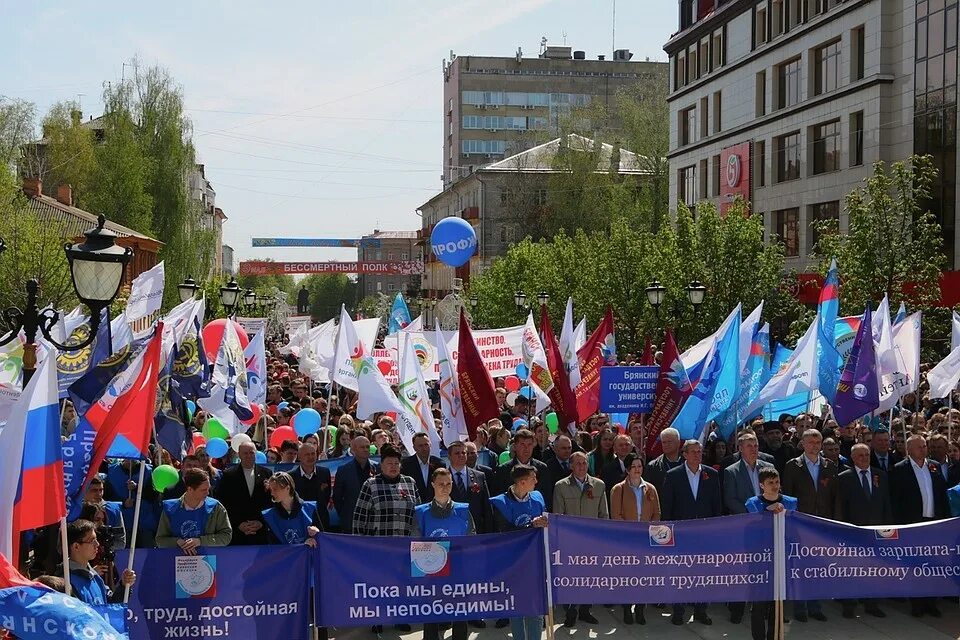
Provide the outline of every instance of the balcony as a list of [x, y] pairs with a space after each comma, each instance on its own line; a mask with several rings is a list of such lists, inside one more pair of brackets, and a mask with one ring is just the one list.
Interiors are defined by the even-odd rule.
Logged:
[[462, 219], [470, 221], [479, 219], [479, 206], [471, 206], [463, 209], [461, 213]]

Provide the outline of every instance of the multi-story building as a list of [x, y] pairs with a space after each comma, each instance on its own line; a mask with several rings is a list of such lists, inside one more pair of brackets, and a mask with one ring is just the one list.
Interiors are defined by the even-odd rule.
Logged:
[[[372, 234], [362, 236], [362, 240], [379, 240], [379, 246], [370, 246], [362, 242], [358, 248], [358, 261], [365, 262], [413, 261], [419, 259], [419, 251], [416, 246], [418, 231], [385, 231], [375, 230]], [[359, 298], [383, 294], [392, 298], [399, 292], [408, 297], [415, 296], [420, 287], [420, 274], [402, 275], [373, 273], [375, 274], [359, 274], [358, 279]]]
[[221, 259], [222, 268], [221, 275], [226, 276], [232, 276], [236, 274], [234, 266], [234, 250], [232, 246], [226, 244], [222, 244]]
[[810, 255], [817, 239], [813, 221], [836, 218], [842, 232], [848, 227], [843, 198], [873, 172], [871, 165], [879, 159], [887, 163], [903, 160], [915, 153], [931, 153], [941, 174], [930, 206], [942, 226], [949, 270], [959, 264], [956, 213], [957, 56], [958, 0], [680, 0], [680, 30], [663, 46], [670, 58], [671, 176], [671, 206], [711, 201], [722, 207], [739, 194], [751, 203], [751, 211], [764, 216], [767, 237], [785, 244], [788, 268], [802, 272], [813, 267]]
[[216, 193], [211, 184], [205, 177], [205, 164], [196, 164], [194, 169], [188, 176], [189, 197], [197, 204], [200, 211], [200, 224], [202, 231], [213, 231], [214, 239], [213, 257], [209, 276], [224, 273], [223, 254], [223, 223], [227, 218], [222, 209], [216, 206]]
[[[472, 274], [478, 274], [490, 265], [495, 257], [504, 255], [511, 246], [531, 232], [531, 218], [547, 204], [551, 176], [560, 170], [554, 161], [561, 152], [589, 152], [597, 158], [597, 172], [615, 172], [622, 177], [642, 178], [646, 172], [640, 158], [633, 152], [604, 143], [597, 149], [595, 141], [576, 134], [568, 134], [563, 138], [558, 138], [487, 166], [475, 169], [470, 175], [456, 182], [417, 208], [422, 217], [422, 228], [418, 233], [419, 245], [423, 253], [424, 271], [420, 287], [424, 298], [442, 298], [467, 282]], [[441, 220], [451, 216], [464, 218], [472, 225], [477, 237], [477, 251], [468, 263], [455, 269], [440, 262], [431, 252], [429, 239], [434, 226]]]
[[444, 61], [443, 169], [442, 176], [444, 188], [480, 168], [556, 137], [560, 132], [560, 123], [574, 108], [602, 104], [608, 117], [615, 124], [616, 112], [616, 93], [622, 88], [640, 83], [661, 84], [667, 71], [667, 63], [631, 61], [632, 54], [626, 49], [614, 51], [611, 61], [601, 54], [597, 60], [587, 60], [584, 51], [574, 51], [568, 46], [548, 46], [544, 43], [539, 58], [524, 57], [519, 49], [514, 57], [456, 56], [451, 52], [451, 61]]

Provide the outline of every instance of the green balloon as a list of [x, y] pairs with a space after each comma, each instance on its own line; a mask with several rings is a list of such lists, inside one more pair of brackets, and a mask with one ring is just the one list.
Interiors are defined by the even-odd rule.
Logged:
[[164, 464], [156, 467], [152, 473], [152, 482], [156, 491], [161, 492], [176, 485], [179, 479], [179, 475], [177, 471], [173, 466]]
[[370, 455], [376, 455], [378, 450], [377, 449], [376, 445], [371, 444], [369, 448]]
[[550, 433], [557, 433], [559, 424], [559, 420], [557, 415], [555, 412], [551, 412], [545, 415], [545, 422], [547, 426]]
[[510, 459], [510, 453], [509, 451], [505, 451], [500, 454], [498, 461], [499, 464], [506, 464]]
[[203, 436], [208, 440], [215, 438], [228, 439], [230, 436], [229, 432], [218, 418], [210, 417], [204, 424], [202, 430]]

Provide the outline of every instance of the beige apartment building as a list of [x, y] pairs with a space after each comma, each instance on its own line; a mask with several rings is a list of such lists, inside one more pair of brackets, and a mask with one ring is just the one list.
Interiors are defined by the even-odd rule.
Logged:
[[[375, 230], [372, 234], [362, 236], [362, 240], [379, 240], [380, 244], [376, 247], [361, 243], [357, 250], [359, 262], [385, 262], [418, 260], [421, 256], [417, 245], [418, 231], [387, 231]], [[420, 287], [420, 274], [408, 275], [376, 274], [359, 274], [358, 281], [359, 298], [383, 294], [393, 299], [398, 292], [409, 298], [415, 296]]]

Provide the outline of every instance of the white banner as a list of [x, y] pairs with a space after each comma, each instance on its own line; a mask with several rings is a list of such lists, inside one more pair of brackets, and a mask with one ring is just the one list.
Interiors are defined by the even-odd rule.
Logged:
[[[515, 375], [516, 366], [523, 361], [523, 339], [524, 325], [505, 328], [473, 331], [473, 339], [491, 377], [500, 377]], [[419, 360], [426, 381], [440, 380], [440, 361], [435, 331], [404, 331], [384, 338], [385, 350], [379, 351], [388, 351], [395, 364], [398, 360], [398, 336], [409, 335], [412, 347]], [[458, 359], [458, 330], [440, 333], [455, 364]], [[377, 359], [378, 365], [382, 373], [386, 369], [386, 365], [380, 365], [381, 360]]]
[[301, 327], [305, 330], [309, 329], [311, 320], [310, 316], [288, 316], [285, 321], [285, 325], [286, 333], [291, 336], [298, 332]]
[[127, 302], [126, 310], [127, 322], [131, 323], [143, 317], [149, 316], [161, 308], [164, 289], [164, 262], [162, 261], [154, 267], [142, 273], [132, 281], [130, 296]]
[[237, 317], [235, 319], [237, 323], [239, 323], [246, 333], [250, 335], [254, 335], [266, 328], [267, 318]]

